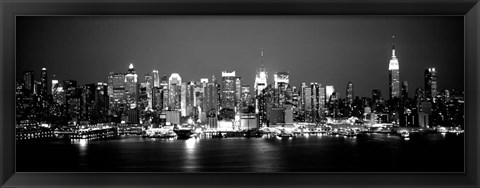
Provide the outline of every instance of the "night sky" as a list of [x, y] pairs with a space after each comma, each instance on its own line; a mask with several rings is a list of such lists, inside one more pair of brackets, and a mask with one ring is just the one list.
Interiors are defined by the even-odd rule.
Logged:
[[464, 91], [464, 21], [463, 16], [325, 16], [101, 16], [33, 17], [17, 16], [16, 57], [17, 79], [22, 79], [23, 70], [35, 70], [35, 79], [39, 80], [41, 67], [47, 68], [49, 76], [55, 75], [58, 80], [76, 79], [80, 84], [95, 83], [99, 81], [106, 81], [110, 71], [126, 72], [131, 61], [142, 83], [144, 75], [156, 68], [161, 76], [175, 72], [180, 74], [182, 81], [198, 80], [202, 78], [221, 77], [221, 71], [236, 71], [237, 76], [242, 77], [242, 84], [248, 84], [253, 88], [255, 74], [261, 64], [260, 49], [264, 48], [264, 65], [269, 75], [268, 82], [273, 83], [273, 74], [278, 71], [290, 71], [290, 84], [299, 87], [302, 82], [317, 82], [326, 85], [334, 85], [344, 99], [347, 82], [353, 81], [356, 96], [371, 96], [371, 89], [382, 89], [382, 98], [388, 98], [388, 65], [391, 57], [392, 35], [395, 35], [395, 47], [400, 66], [400, 79], [409, 83], [410, 97], [417, 87], [423, 87], [423, 72], [429, 67], [436, 67], [438, 75], [438, 89], [449, 88]]

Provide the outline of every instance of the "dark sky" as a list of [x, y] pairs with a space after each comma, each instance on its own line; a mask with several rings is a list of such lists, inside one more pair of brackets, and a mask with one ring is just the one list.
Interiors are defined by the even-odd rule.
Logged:
[[26, 70], [33, 70], [38, 81], [41, 68], [46, 67], [50, 76], [55, 75], [58, 80], [74, 79], [82, 84], [106, 81], [109, 71], [126, 72], [131, 61], [143, 82], [143, 75], [155, 69], [159, 70], [160, 75], [169, 75], [174, 72], [179, 73], [183, 81], [197, 80], [214, 75], [219, 79], [222, 70], [229, 71], [235, 70], [237, 75], [242, 77], [242, 84], [253, 86], [256, 71], [260, 66], [260, 49], [264, 48], [264, 64], [269, 75], [268, 83], [273, 82], [273, 74], [278, 71], [290, 71], [290, 83], [298, 87], [301, 82], [318, 82], [324, 85], [334, 85], [344, 98], [347, 81], [353, 81], [356, 96], [371, 96], [371, 89], [382, 89], [382, 97], [388, 98], [388, 66], [391, 55], [392, 35], [395, 35], [395, 47], [400, 66], [400, 80], [409, 82], [410, 96], [416, 87], [423, 87], [423, 71], [429, 67], [437, 67], [439, 89], [450, 88], [463, 90], [464, 76], [464, 52], [463, 17], [421, 16], [105, 16], [31, 17], [17, 16], [17, 79], [21, 79], [21, 74]]

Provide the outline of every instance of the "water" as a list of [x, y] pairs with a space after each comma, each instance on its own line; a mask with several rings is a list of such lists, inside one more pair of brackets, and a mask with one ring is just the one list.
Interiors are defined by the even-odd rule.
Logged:
[[65, 141], [23, 142], [17, 142], [17, 172], [464, 172], [464, 140], [463, 135], [445, 134], [435, 134], [412, 136], [407, 140], [396, 135], [378, 134], [370, 134], [353, 137], [348, 137], [321, 135], [298, 136], [293, 138], [279, 138], [275, 137], [251, 138], [191, 138], [187, 140], [142, 138], [138, 136], [122, 136], [117, 138], [105, 140], [84, 140], [72, 142]]

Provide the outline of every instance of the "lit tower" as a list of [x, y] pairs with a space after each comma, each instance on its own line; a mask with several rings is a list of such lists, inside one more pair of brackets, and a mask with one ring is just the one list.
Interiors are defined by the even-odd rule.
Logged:
[[276, 72], [274, 75], [274, 100], [278, 107], [283, 106], [286, 101], [286, 97], [287, 93], [286, 91], [288, 87], [289, 81], [289, 72]]
[[235, 75], [235, 71], [230, 72], [224, 71], [222, 71], [222, 76], [221, 95], [221, 105], [222, 109], [226, 108], [234, 110], [235, 108], [235, 91], [236, 93], [235, 80], [236, 76]]
[[242, 93], [242, 90], [241, 77], [237, 77], [239, 76], [235, 77], [235, 106], [240, 106]]
[[46, 68], [42, 68], [41, 75], [41, 83], [40, 92], [41, 96], [46, 97], [46, 96], [48, 93], [48, 79], [47, 72]]
[[180, 75], [177, 73], [172, 73], [168, 80], [168, 104], [169, 110], [181, 110], [181, 87], [182, 81]]
[[424, 78], [424, 82], [425, 96], [428, 100], [433, 101], [434, 101], [437, 94], [437, 73], [435, 68], [429, 68], [425, 70]]
[[[399, 62], [395, 55], [395, 52], [394, 41], [392, 43], [392, 55], [391, 59], [389, 63], [389, 89], [390, 99], [397, 98], [399, 98], [401, 93], [400, 90], [400, 85], [399, 66]], [[394, 40], [394, 35], [393, 37], [392, 35], [392, 40]]]
[[162, 110], [166, 110], [169, 104], [169, 77], [166, 75], [165, 75], [160, 78], [160, 79], [161, 101], [162, 99], [161, 108]]
[[[148, 73], [144, 76], [145, 81], [146, 89], [148, 103], [148, 109], [152, 109], [153, 107], [153, 97], [152, 93], [154, 85], [154, 81], [153, 76]], [[158, 71], [157, 73], [157, 79], [158, 77]], [[155, 76], [155, 72], [153, 72], [154, 74]]]
[[348, 96], [346, 96], [348, 104], [351, 105], [353, 103], [354, 93], [353, 83], [349, 81], [347, 85], [346, 91], [346, 95]]
[[[263, 58], [264, 54], [263, 51], [263, 47], [261, 50], [261, 67], [259, 71], [257, 71], [254, 88], [255, 90], [255, 94], [256, 96], [260, 95], [263, 89], [267, 86], [267, 82], [268, 74], [265, 70], [264, 66], [263, 65]], [[256, 99], [256, 113], [258, 113], [258, 101], [257, 97], [255, 97]]]
[[310, 86], [311, 90], [310, 89], [311, 95], [310, 94], [311, 100], [311, 110], [310, 114], [311, 114], [312, 121], [314, 121], [318, 120], [319, 101], [319, 90], [321, 83], [320, 85], [316, 82], [312, 82]]
[[25, 88], [30, 92], [28, 93], [33, 93], [34, 85], [35, 84], [34, 77], [34, 72], [32, 71], [25, 71], [24, 74]]
[[180, 86], [180, 108], [181, 116], [184, 117], [187, 115], [187, 82], [182, 82]]
[[158, 70], [153, 70], [153, 87], [151, 88], [156, 87], [160, 87], [160, 79], [159, 75]]
[[326, 103], [330, 103], [331, 101], [330, 102], [332, 94], [335, 92], [335, 89], [333, 85], [327, 85], [325, 89]]
[[57, 87], [59, 87], [55, 85], [58, 84], [58, 80], [55, 79], [55, 75], [53, 75], [52, 83], [52, 87], [51, 92], [53, 94], [56, 88]]
[[52, 80], [52, 94], [54, 102], [60, 105], [66, 104], [65, 103], [65, 95], [62, 84], [61, 82], [60, 84], [58, 80]]
[[137, 82], [138, 76], [135, 71], [133, 64], [131, 63], [128, 70], [127, 74], [125, 76], [125, 89], [127, 101], [127, 103], [130, 107], [131, 109], [136, 108], [137, 104], [138, 94], [138, 86]]
[[125, 85], [126, 85], [125, 80], [125, 76], [127, 76], [123, 73], [110, 72], [109, 76], [108, 77], [108, 91], [107, 91], [109, 96], [110, 108], [113, 110], [117, 110], [117, 108], [120, 105], [126, 104]]
[[275, 85], [274, 83], [275, 88], [278, 88], [282, 86], [280, 85], [284, 85], [289, 84], [289, 72], [276, 72], [274, 75], [274, 81]]

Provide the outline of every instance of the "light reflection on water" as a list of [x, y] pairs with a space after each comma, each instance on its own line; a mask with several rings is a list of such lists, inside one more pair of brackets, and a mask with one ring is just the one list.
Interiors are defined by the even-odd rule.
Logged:
[[78, 145], [79, 152], [80, 156], [84, 157], [85, 156], [87, 155], [88, 144], [89, 140], [87, 139], [74, 139], [70, 141], [72, 142], [70, 143]]
[[[428, 165], [424, 168], [436, 169], [443, 168], [436, 166], [435, 159], [447, 159], [452, 163], [463, 159], [463, 155], [451, 154], [460, 151], [451, 148], [459, 148], [463, 150], [463, 141], [454, 138], [462, 138], [455, 135], [434, 134], [417, 136], [412, 134], [410, 138], [404, 138], [394, 134], [367, 134], [354, 137], [333, 136], [320, 134], [305, 135], [293, 137], [278, 137], [274, 135], [266, 135], [261, 138], [212, 138], [208, 137], [192, 138], [184, 140], [173, 138], [168, 139], [154, 138], [143, 138], [139, 136], [124, 136], [113, 139], [97, 140], [78, 139], [66, 144], [55, 144], [61, 146], [63, 150], [47, 149], [43, 152], [27, 153], [31, 149], [28, 145], [23, 147], [25, 155], [48, 160], [41, 163], [29, 164], [28, 160], [21, 162], [28, 164], [25, 168], [32, 168], [45, 169], [45, 167], [57, 169], [63, 166], [58, 162], [70, 162], [69, 166], [75, 166], [80, 169], [91, 170], [92, 165], [100, 166], [99, 169], [105, 169], [113, 171], [134, 171], [207, 172], [223, 171], [242, 172], [271, 172], [294, 171], [346, 171], [358, 168], [368, 171], [372, 170], [398, 169], [422, 169], [421, 165]], [[77, 155], [73, 152], [69, 158], [55, 158], [66, 151], [78, 151]], [[43, 157], [47, 153], [51, 157]], [[408, 163], [403, 161], [414, 161]]]
[[200, 142], [200, 138], [198, 138], [194, 137], [196, 138], [192, 138], [185, 140], [184, 139], [185, 145], [185, 155], [186, 159], [184, 162], [185, 165], [184, 165], [188, 172], [194, 172], [197, 167], [198, 167], [197, 164], [196, 152], [195, 154], [197, 144]]

